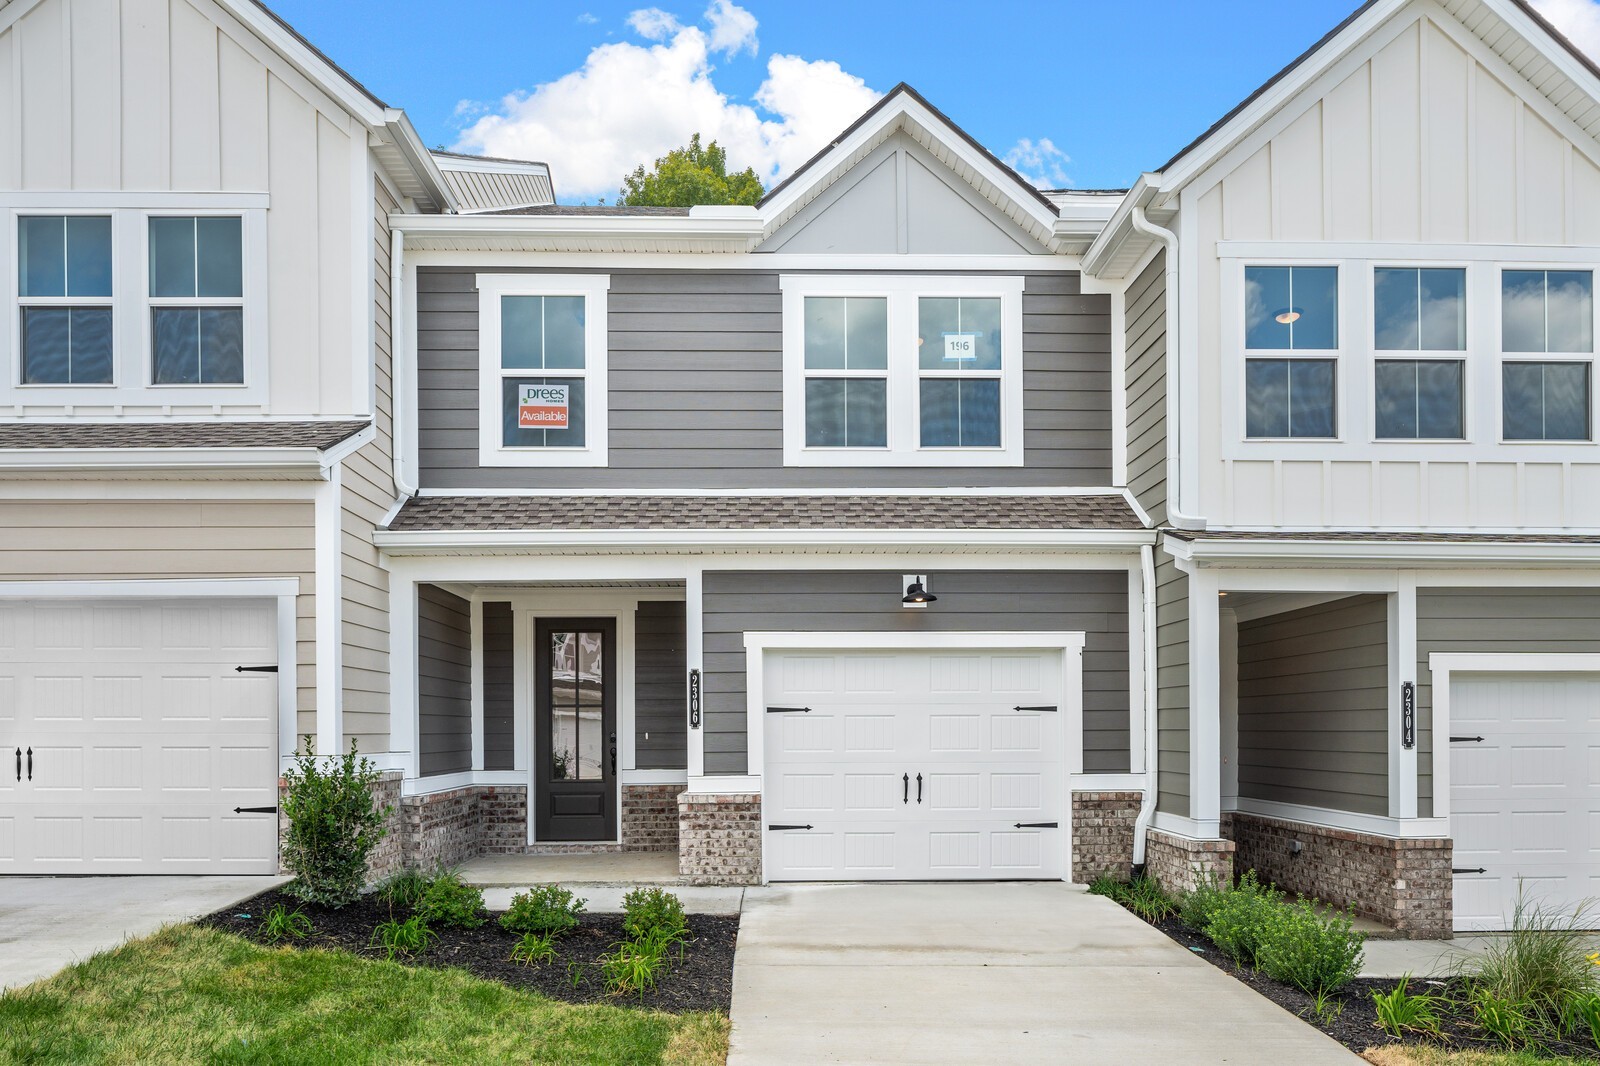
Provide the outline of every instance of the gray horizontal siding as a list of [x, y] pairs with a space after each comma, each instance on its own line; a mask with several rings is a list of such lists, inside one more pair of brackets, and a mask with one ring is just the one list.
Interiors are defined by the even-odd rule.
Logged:
[[1388, 814], [1388, 616], [1387, 597], [1366, 594], [1238, 624], [1238, 754], [1239, 794], [1244, 797], [1379, 815]]
[[1189, 646], [1188, 633], [1189, 611], [1186, 575], [1177, 569], [1169, 555], [1157, 553], [1156, 581], [1157, 655], [1157, 810], [1180, 816], [1189, 816], [1189, 771], [1190, 753], [1189, 730]]
[[514, 646], [512, 606], [506, 602], [485, 602], [482, 607], [483, 629], [483, 657], [484, 769], [489, 770], [509, 770], [515, 768], [514, 733]]
[[478, 297], [474, 268], [425, 267], [418, 270], [417, 321], [420, 477], [424, 488], [799, 488], [979, 485], [1055, 486], [1109, 484], [1111, 439], [1109, 295], [1082, 295], [1077, 274], [1028, 274], [1023, 301], [1025, 465], [1019, 468], [784, 468], [782, 447], [782, 309], [777, 272], [609, 271], [609, 466], [598, 471], [478, 467]]
[[1431, 817], [1433, 809], [1432, 751], [1433, 739], [1431, 731], [1432, 681], [1427, 658], [1434, 653], [1527, 653], [1600, 654], [1600, 590], [1576, 588], [1425, 588], [1418, 591], [1417, 602], [1419, 815]]
[[706, 571], [703, 585], [705, 739], [706, 773], [717, 774], [760, 773], [761, 767], [746, 767], [746, 687], [744, 633], [748, 631], [809, 631], [822, 632], [1085, 631], [1084, 659], [1084, 768], [1091, 772], [1125, 772], [1128, 768], [1128, 581], [1126, 571], [957, 571], [933, 573], [929, 583], [939, 600], [931, 610], [911, 611], [899, 606], [901, 571], [734, 572]]
[[1166, 522], [1166, 357], [1167, 349], [1165, 252], [1159, 253], [1128, 288], [1125, 321], [1126, 351], [1126, 398], [1128, 429], [1128, 486], [1157, 525]]
[[433, 585], [423, 584], [418, 589], [418, 693], [420, 770], [423, 777], [472, 769], [470, 605], [467, 601]]
[[645, 601], [638, 604], [635, 619], [635, 761], [638, 769], [686, 769], [686, 613], [683, 601]]

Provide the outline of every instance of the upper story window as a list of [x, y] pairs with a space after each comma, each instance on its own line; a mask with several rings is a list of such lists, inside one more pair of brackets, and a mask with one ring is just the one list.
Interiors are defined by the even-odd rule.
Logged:
[[0, 403], [58, 405], [257, 404], [266, 398], [265, 209], [248, 208], [171, 214], [158, 210], [121, 207], [109, 210], [76, 212], [20, 209], [0, 213], [15, 247], [0, 282], [13, 293], [13, 328], [0, 342], [0, 359], [10, 367], [0, 386]]
[[1021, 278], [785, 275], [781, 280], [784, 296], [784, 419], [786, 464], [811, 466], [1001, 466], [1022, 465]]
[[1329, 266], [1246, 266], [1245, 271], [1245, 346], [1249, 353], [1245, 363], [1246, 436], [1253, 438], [1331, 438], [1337, 434], [1337, 353], [1339, 346], [1338, 268]]
[[1586, 441], [1592, 438], [1592, 361], [1595, 327], [1592, 271], [1571, 270], [1538, 270], [1504, 269], [1501, 274], [1502, 434], [1507, 441]]
[[[1466, 270], [1458, 268], [1377, 267], [1373, 280], [1375, 436], [1385, 439], [1461, 439], [1464, 435], [1464, 395], [1466, 331]], [[1399, 353], [1440, 353], [1428, 358], [1399, 358]]]
[[487, 466], [605, 466], [607, 461], [607, 408], [606, 298], [610, 279], [603, 275], [478, 275], [480, 360], [479, 364], [480, 464]]

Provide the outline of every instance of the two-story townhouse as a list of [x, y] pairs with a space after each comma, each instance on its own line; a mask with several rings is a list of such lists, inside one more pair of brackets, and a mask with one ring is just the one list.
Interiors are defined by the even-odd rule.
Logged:
[[1243, 868], [1418, 935], [1506, 927], [1521, 890], [1545, 905], [1568, 909], [1600, 892], [1600, 468], [1594, 408], [1595, 273], [1600, 257], [1600, 70], [1520, 0], [1372, 0], [1158, 171], [1142, 176], [1083, 260], [1087, 273], [1129, 283], [1127, 356], [1130, 480], [1141, 503], [1164, 528], [1158, 566], [1159, 721], [1151, 736], [1158, 798], [1149, 848], [1164, 876], [1182, 884], [1202, 868]]
[[1145, 743], [1144, 571], [1156, 537], [1119, 483], [1119, 313], [1110, 293], [1085, 282], [1077, 264], [1117, 197], [1039, 193], [907, 87], [897, 88], [754, 208], [633, 209], [568, 207], [403, 218], [403, 306], [399, 409], [404, 502], [377, 538], [391, 570], [395, 752], [405, 751], [415, 853], [447, 862], [485, 851], [677, 848], [682, 875], [693, 881], [1086, 877], [1129, 863]]
[[0, 608], [0, 873], [273, 872], [277, 869], [275, 804], [280, 763], [306, 735], [325, 753], [353, 743], [388, 766], [388, 579], [371, 534], [393, 504], [389, 291], [391, 215], [552, 202], [544, 166], [430, 156], [403, 114], [384, 105], [253, 0], [9, 0], [0, 7]]

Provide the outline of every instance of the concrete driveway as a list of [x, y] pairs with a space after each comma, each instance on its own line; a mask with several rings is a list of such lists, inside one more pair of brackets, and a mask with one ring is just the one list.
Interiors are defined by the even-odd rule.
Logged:
[[1083, 1063], [1152, 1062], [1356, 1066], [1360, 1058], [1103, 898], [1062, 883], [813, 885], [747, 890], [735, 964], [731, 1066], [834, 1063]]
[[211, 913], [285, 882], [287, 878], [272, 876], [129, 876], [125, 877], [0, 877], [0, 990], [26, 985], [98, 952], [118, 946], [127, 939], [147, 935], [166, 925]]

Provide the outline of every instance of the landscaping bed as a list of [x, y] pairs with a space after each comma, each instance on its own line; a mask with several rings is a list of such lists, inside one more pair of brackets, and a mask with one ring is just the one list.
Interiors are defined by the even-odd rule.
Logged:
[[[672, 1012], [728, 1011], [731, 1003], [732, 970], [739, 918], [696, 914], [688, 917], [688, 936], [680, 959], [675, 949], [652, 987], [618, 996], [608, 991], [600, 960], [627, 939], [621, 914], [579, 914], [576, 926], [551, 940], [554, 958], [527, 965], [509, 960], [519, 937], [501, 928], [497, 913], [475, 929], [434, 924], [438, 939], [412, 954], [394, 954], [393, 961], [421, 967], [462, 969], [478, 977], [572, 1003], [606, 1003]], [[298, 948], [331, 948], [370, 958], [389, 958], [389, 952], [374, 943], [374, 930], [384, 921], [409, 918], [410, 910], [402, 905], [391, 906], [373, 893], [337, 910], [320, 907], [274, 889], [202, 919], [201, 923], [254, 941], [267, 942], [261, 935], [261, 922], [276, 906], [303, 913], [311, 927], [303, 938], [285, 937], [280, 942]]]

